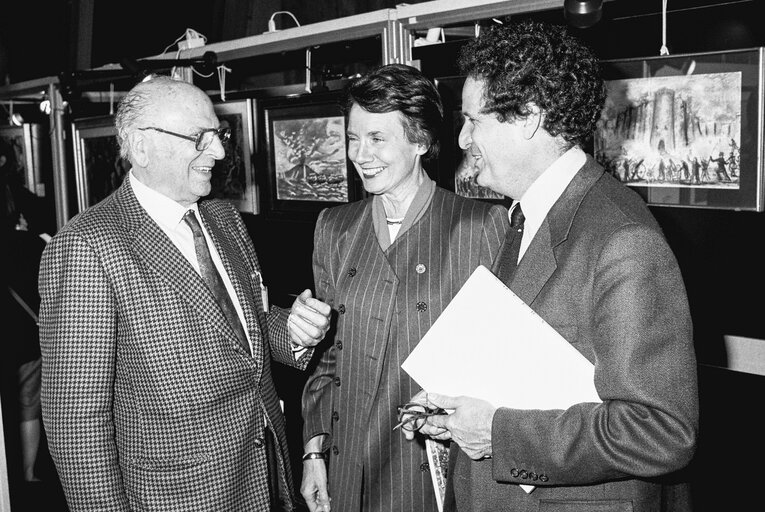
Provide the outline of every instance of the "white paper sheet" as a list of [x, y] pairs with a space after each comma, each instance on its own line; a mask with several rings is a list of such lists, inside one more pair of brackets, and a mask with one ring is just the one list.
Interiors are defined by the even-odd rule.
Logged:
[[594, 366], [569, 343], [484, 266], [479, 266], [401, 366], [425, 391], [454, 396], [471, 396], [486, 400], [496, 406], [523, 409], [565, 409], [579, 402], [600, 402], [594, 384]]
[[[425, 391], [452, 396], [469, 396], [484, 399], [496, 406], [520, 409], [564, 409], [581, 402], [601, 402], [594, 385], [594, 366], [567, 341], [485, 267], [480, 265], [473, 273], [401, 366]], [[528, 493], [535, 487], [521, 485]]]

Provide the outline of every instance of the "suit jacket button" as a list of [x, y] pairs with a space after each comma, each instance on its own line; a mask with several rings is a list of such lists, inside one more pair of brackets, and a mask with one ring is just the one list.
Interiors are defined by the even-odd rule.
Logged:
[[332, 452], [334, 455], [338, 455], [339, 453], [339, 449], [335, 444], [332, 448]]
[[425, 462], [423, 462], [420, 466], [420, 470], [421, 472], [425, 472], [429, 471], [430, 468], [429, 463]]
[[416, 265], [415, 270], [417, 274], [422, 274], [426, 272], [427, 268], [424, 264], [420, 263]]
[[542, 482], [548, 482], [549, 479], [547, 475], [543, 474], [539, 475], [539, 480]]
[[336, 340], [335, 345], [338, 350], [342, 350], [343, 346], [342, 341], [338, 340]]
[[253, 442], [255, 446], [255, 447], [260, 448], [264, 446], [264, 440], [261, 438], [255, 438]]
[[420, 301], [416, 303], [416, 308], [418, 312], [425, 312], [427, 309], [427, 305], [425, 302], [421, 301]]
[[356, 268], [353, 267], [349, 269], [347, 273], [348, 277], [353, 277], [355, 276], [357, 272]]
[[345, 314], [346, 310], [346, 308], [344, 304], [340, 304], [338, 307], [338, 312], [341, 314]]
[[526, 479], [528, 478], [528, 474], [526, 470], [521, 470], [519, 475], [521, 479]]
[[535, 472], [530, 472], [529, 474], [529, 478], [535, 481], [536, 481], [540, 478], [539, 477]]
[[337, 411], [333, 411], [332, 416], [332, 420], [334, 421], [338, 421], [339, 417], [339, 413]]
[[334, 384], [339, 387], [341, 385], [341, 381], [340, 377], [335, 377], [334, 380]]
[[512, 477], [516, 478], [519, 476], [519, 472], [516, 468], [512, 468], [510, 472]]

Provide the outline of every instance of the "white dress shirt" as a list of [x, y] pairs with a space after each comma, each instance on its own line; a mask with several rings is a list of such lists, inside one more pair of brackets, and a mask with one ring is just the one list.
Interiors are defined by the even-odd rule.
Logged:
[[201, 275], [200, 267], [197, 259], [193, 235], [190, 227], [183, 219], [187, 211], [192, 209], [198, 217], [214, 264], [222, 279], [244, 329], [252, 354], [252, 342], [250, 338], [244, 313], [233, 286], [215, 246], [201, 219], [197, 203], [195, 203], [189, 207], [185, 207], [164, 195], [152, 189], [138, 180], [131, 170], [128, 175], [131, 186], [139, 203], [179, 250], [197, 272]]
[[525, 217], [523, 234], [519, 251], [519, 263], [550, 210], [560, 197], [576, 174], [586, 162], [586, 155], [580, 148], [575, 146], [562, 155], [545, 170], [531, 185], [519, 201], [515, 201], [508, 212], [508, 217], [517, 204], [520, 203]]

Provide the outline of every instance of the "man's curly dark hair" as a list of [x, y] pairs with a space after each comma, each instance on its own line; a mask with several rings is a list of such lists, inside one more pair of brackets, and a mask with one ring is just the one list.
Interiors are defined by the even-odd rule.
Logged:
[[525, 117], [530, 114], [529, 104], [534, 103], [544, 114], [543, 128], [553, 136], [561, 136], [571, 145], [583, 145], [593, 134], [605, 101], [605, 87], [600, 71], [600, 63], [591, 50], [577, 39], [567, 33], [565, 27], [531, 21], [524, 21], [494, 27], [463, 47], [458, 58], [460, 73], [484, 82], [484, 113], [494, 113], [503, 122]]

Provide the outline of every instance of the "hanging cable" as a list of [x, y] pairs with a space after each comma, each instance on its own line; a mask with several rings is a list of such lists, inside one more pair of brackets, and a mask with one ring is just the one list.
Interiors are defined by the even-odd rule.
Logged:
[[222, 64], [217, 67], [218, 78], [220, 91], [221, 100], [226, 101], [225, 91], [226, 89], [225, 83], [226, 81], [226, 73], [231, 72], [231, 69]]
[[659, 54], [663, 56], [669, 55], [669, 51], [666, 44], [667, 39], [666, 35], [667, 21], [667, 0], [662, 0], [662, 45]]
[[304, 90], [308, 93], [312, 93], [311, 82], [311, 58], [312, 56], [311, 51], [310, 47], [306, 48], [305, 63], [305, 86]]
[[290, 16], [298, 27], [301, 26], [296, 17], [289, 11], [275, 11], [271, 16], [268, 22], [268, 32], [275, 32], [277, 31], [275, 23], [275, 16], [279, 14], [286, 14]]

